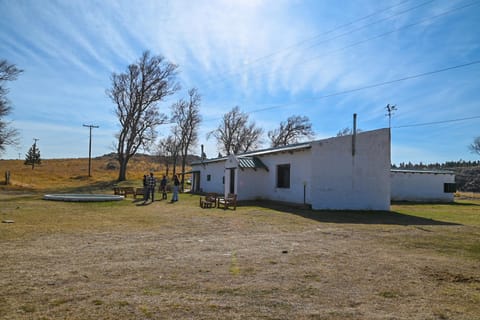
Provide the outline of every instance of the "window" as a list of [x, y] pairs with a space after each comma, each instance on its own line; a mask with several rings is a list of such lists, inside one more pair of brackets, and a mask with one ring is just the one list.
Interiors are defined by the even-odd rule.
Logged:
[[211, 176], [209, 173], [207, 176], [207, 181], [211, 181]]
[[277, 165], [277, 188], [290, 188], [290, 164], [285, 164], [281, 165]]
[[444, 183], [444, 193], [455, 193], [456, 191], [456, 184], [454, 183]]

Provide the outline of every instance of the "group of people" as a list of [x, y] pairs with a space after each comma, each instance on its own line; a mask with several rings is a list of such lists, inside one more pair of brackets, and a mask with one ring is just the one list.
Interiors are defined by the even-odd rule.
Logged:
[[[155, 189], [157, 182], [153, 172], [148, 175], [144, 175], [143, 179], [144, 195], [144, 205], [151, 197], [151, 202], [154, 202]], [[171, 201], [172, 203], [178, 201], [178, 196], [180, 185], [180, 181], [176, 173], [173, 177], [173, 192]], [[167, 200], [167, 179], [164, 174], [160, 184], [159, 190], [162, 194], [162, 200]]]

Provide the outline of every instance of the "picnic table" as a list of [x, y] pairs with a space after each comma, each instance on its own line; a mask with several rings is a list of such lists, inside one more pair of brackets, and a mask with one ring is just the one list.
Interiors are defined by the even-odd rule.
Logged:
[[237, 195], [235, 194], [230, 193], [225, 197], [218, 197], [217, 202], [217, 208], [223, 207], [224, 210], [228, 209], [229, 207], [233, 207], [233, 210], [236, 210], [237, 202]]
[[203, 208], [211, 208], [216, 206], [217, 200], [217, 194], [215, 193], [207, 193], [203, 199], [201, 196], [200, 201], [200, 207]]

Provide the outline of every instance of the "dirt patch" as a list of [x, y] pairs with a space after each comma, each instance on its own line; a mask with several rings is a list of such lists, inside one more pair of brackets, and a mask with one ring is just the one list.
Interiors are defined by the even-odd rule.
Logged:
[[455, 274], [447, 270], [441, 270], [435, 269], [431, 267], [425, 267], [425, 274], [437, 281], [441, 282], [464, 283], [480, 283], [480, 277], [473, 275], [468, 275], [455, 273]]

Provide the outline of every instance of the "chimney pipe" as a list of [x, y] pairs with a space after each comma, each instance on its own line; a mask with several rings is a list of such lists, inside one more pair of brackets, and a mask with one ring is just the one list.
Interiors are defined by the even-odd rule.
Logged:
[[356, 155], [355, 154], [356, 140], [356, 135], [357, 127], [356, 129], [357, 123], [357, 115], [355, 112], [353, 115], [353, 124], [352, 141], [352, 156]]

